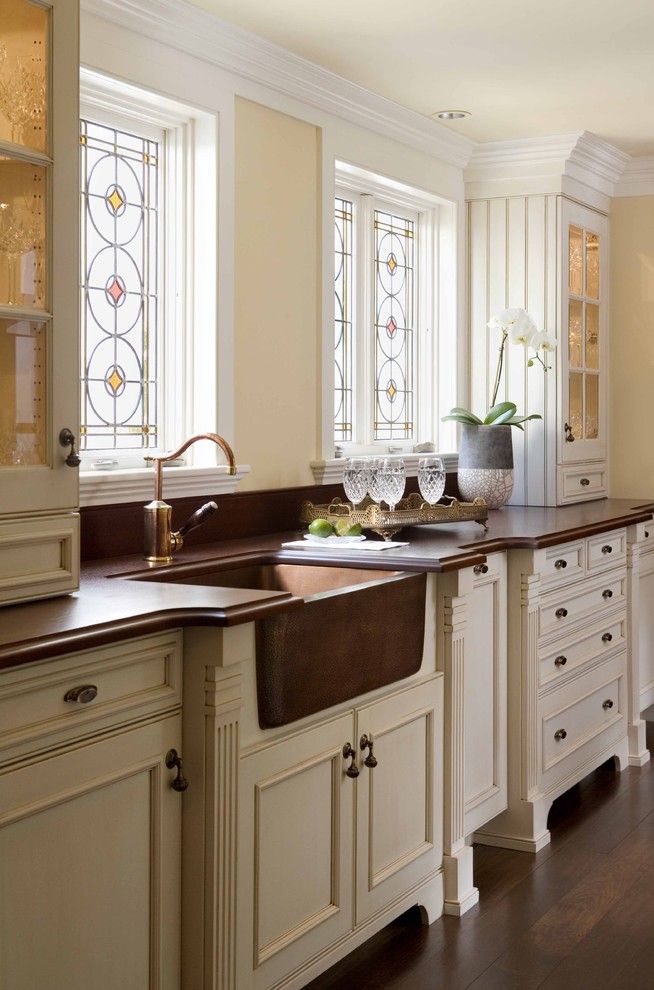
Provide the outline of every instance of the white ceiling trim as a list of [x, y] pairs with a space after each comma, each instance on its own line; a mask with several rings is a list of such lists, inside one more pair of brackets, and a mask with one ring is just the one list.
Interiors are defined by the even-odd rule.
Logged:
[[616, 186], [614, 195], [618, 197], [624, 197], [654, 195], [654, 156], [636, 156], [630, 159], [624, 172]]
[[81, 9], [137, 33], [199, 58], [317, 108], [425, 152], [459, 168], [467, 164], [474, 145], [473, 141], [449, 130], [441, 124], [383, 97], [254, 34], [226, 23], [214, 15], [182, 0], [81, 0]]
[[476, 146], [464, 174], [466, 183], [487, 183], [517, 180], [569, 177], [607, 196], [612, 196], [631, 160], [630, 156], [589, 132], [585, 131], [547, 137], [484, 143]]

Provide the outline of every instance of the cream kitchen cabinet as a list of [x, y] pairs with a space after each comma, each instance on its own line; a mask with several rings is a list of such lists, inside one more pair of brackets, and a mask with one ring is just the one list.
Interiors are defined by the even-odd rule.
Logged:
[[[15, 990], [89, 990], [114, 990], [118, 986], [134, 990], [180, 990], [181, 794], [171, 787], [177, 773], [165, 763], [171, 749], [181, 753], [180, 638], [176, 635], [155, 637], [2, 672], [0, 676], [0, 705], [4, 712], [0, 755], [0, 985]], [[79, 700], [63, 700], [73, 692]]]
[[631, 545], [637, 527], [629, 527], [544, 549], [511, 551], [509, 555], [508, 607], [509, 623], [508, 650], [509, 693], [508, 698], [508, 808], [476, 832], [476, 842], [535, 852], [549, 842], [547, 818], [553, 800], [609, 758], [614, 756], [619, 769], [628, 764], [640, 765], [650, 757], [644, 745], [644, 728], [633, 702], [635, 681], [630, 587], [634, 579]]
[[78, 177], [78, 84], [79, 72], [77, 0], [10, 0], [3, 4], [0, 121], [0, 381], [2, 385], [2, 410], [0, 416], [0, 604], [74, 591], [79, 582], [78, 472], [70, 446], [62, 447], [59, 434], [66, 428], [76, 435], [79, 418], [78, 253], [79, 182]]
[[472, 839], [476, 830], [505, 809], [507, 804], [507, 647], [506, 602], [507, 563], [505, 553], [490, 554], [485, 564], [438, 576], [438, 662], [445, 676], [444, 872], [445, 876], [445, 913], [462, 915], [478, 901], [479, 895], [474, 885]]
[[[253, 624], [220, 630], [194, 629], [185, 633], [184, 754], [186, 772], [193, 783], [184, 800], [183, 903], [183, 956], [184, 990], [262, 990], [275, 987], [300, 988], [414, 904], [421, 906], [425, 920], [432, 921], [442, 912], [442, 718], [443, 676], [426, 663], [420, 674], [333, 709], [272, 730], [261, 730], [256, 723], [255, 637]], [[205, 717], [196, 718], [199, 704]]]
[[634, 594], [633, 609], [636, 639], [638, 651], [637, 658], [638, 680], [637, 703], [638, 712], [642, 712], [654, 703], [654, 523], [647, 523], [638, 525], [636, 540], [630, 549], [637, 569], [633, 589]]
[[516, 194], [509, 179], [494, 181], [492, 196], [468, 200], [471, 403], [478, 414], [490, 406], [495, 367], [495, 348], [489, 345], [487, 321], [507, 306], [527, 308], [539, 326], [558, 337], [557, 351], [546, 356], [549, 369], [545, 375], [538, 365], [528, 368], [522, 348], [507, 348], [503, 398], [522, 397], [520, 412], [541, 413], [544, 420], [530, 422], [523, 433], [514, 430], [515, 485], [512, 503], [524, 505], [560, 505], [606, 497], [608, 491], [607, 428], [608, 293], [609, 221], [605, 212], [580, 203], [577, 199], [547, 190]]

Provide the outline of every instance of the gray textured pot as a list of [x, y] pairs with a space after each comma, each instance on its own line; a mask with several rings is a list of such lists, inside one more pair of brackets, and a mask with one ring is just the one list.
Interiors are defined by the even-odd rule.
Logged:
[[499, 508], [509, 502], [513, 489], [513, 460], [512, 427], [508, 426], [462, 425], [457, 481], [461, 496], [466, 501], [471, 501], [477, 497], [483, 498], [490, 508]]

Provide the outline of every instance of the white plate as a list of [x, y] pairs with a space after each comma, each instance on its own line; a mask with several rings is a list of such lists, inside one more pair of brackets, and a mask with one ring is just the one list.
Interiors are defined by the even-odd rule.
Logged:
[[353, 544], [365, 541], [365, 535], [345, 536], [339, 536], [334, 534], [327, 537], [321, 537], [310, 534], [304, 534], [304, 539], [312, 543], [323, 545], [328, 545], [332, 544], [343, 545]]

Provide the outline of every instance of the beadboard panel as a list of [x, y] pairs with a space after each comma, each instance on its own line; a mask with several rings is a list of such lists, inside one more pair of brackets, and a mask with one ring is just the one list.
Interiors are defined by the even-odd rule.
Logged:
[[[469, 278], [470, 282], [469, 321], [471, 365], [471, 408], [479, 414], [490, 406], [499, 342], [487, 329], [487, 323], [494, 314], [507, 307], [525, 307], [540, 326], [559, 336], [557, 297], [557, 252], [558, 228], [556, 195], [529, 195], [468, 201]], [[511, 504], [547, 505], [556, 503], [556, 475], [547, 465], [556, 465], [556, 358], [552, 355], [550, 371], [545, 375], [539, 367], [527, 368], [525, 351], [512, 345], [505, 351], [505, 369], [498, 400], [509, 399], [517, 403], [519, 412], [541, 412], [544, 420], [529, 422], [524, 434], [514, 429], [515, 485]]]

